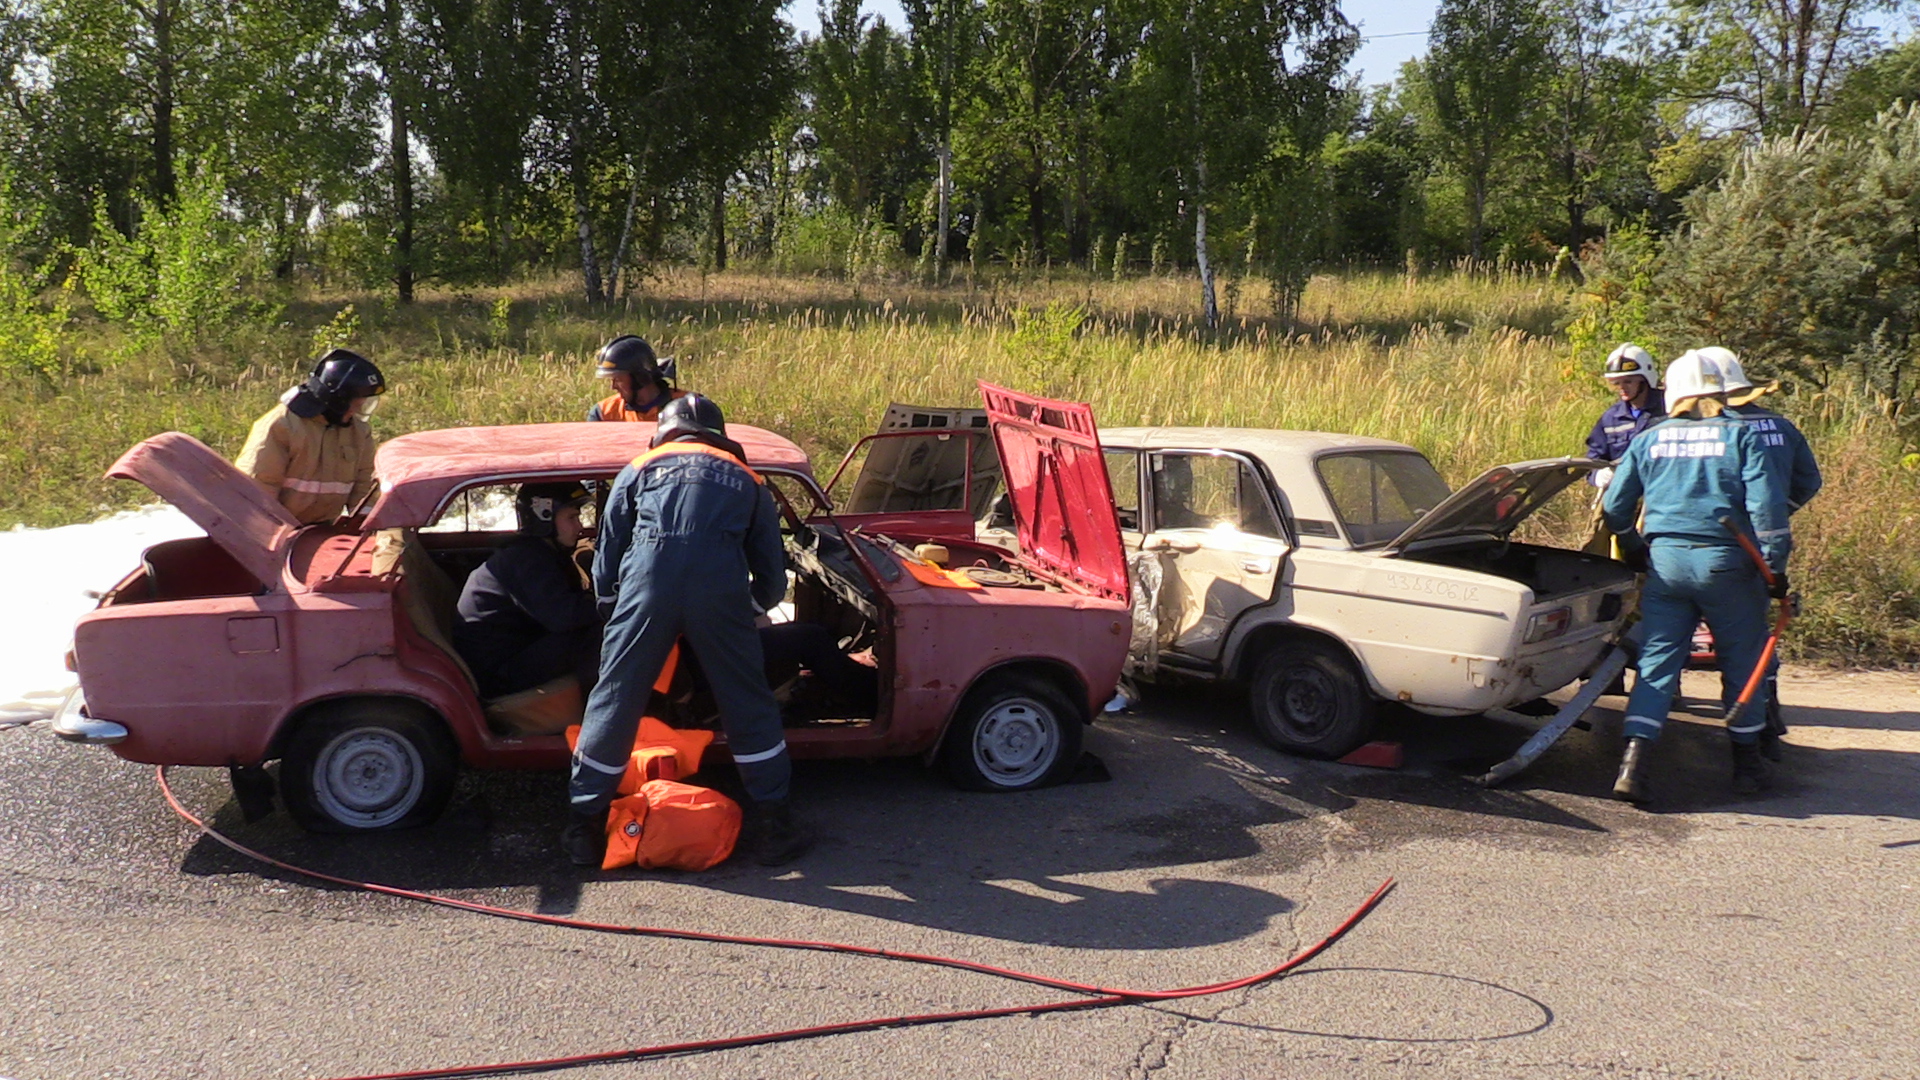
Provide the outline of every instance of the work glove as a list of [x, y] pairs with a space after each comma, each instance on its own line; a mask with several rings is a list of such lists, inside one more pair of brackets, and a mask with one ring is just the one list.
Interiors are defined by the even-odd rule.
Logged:
[[1784, 600], [1790, 595], [1790, 585], [1787, 572], [1783, 570], [1775, 570], [1773, 574], [1773, 580], [1769, 592], [1770, 597], [1780, 600]]
[[1650, 573], [1649, 549], [1644, 544], [1631, 546], [1622, 544], [1621, 561], [1636, 573], [1643, 574]]
[[1611, 466], [1595, 470], [1591, 475], [1592, 484], [1598, 489], [1604, 490], [1610, 483], [1614, 475], [1614, 470]]

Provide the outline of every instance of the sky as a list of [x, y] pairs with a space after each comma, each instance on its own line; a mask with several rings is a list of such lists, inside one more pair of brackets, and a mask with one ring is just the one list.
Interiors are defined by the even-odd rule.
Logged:
[[[1341, 5], [1348, 19], [1358, 25], [1364, 40], [1350, 66], [1363, 84], [1391, 81], [1401, 64], [1425, 52], [1425, 32], [1437, 6], [1437, 0], [1347, 0]], [[790, 0], [785, 11], [797, 30], [811, 34], [818, 32], [818, 0]], [[898, 0], [865, 0], [862, 11], [880, 16], [896, 28], [905, 29], [905, 20]]]

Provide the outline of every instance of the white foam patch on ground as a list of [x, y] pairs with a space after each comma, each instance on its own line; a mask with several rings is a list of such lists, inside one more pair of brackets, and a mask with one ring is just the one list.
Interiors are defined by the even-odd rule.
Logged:
[[0, 594], [8, 614], [0, 623], [0, 714], [50, 713], [76, 680], [64, 667], [64, 654], [70, 645], [75, 621], [98, 604], [88, 591], [105, 591], [138, 566], [144, 549], [162, 541], [203, 534], [199, 528], [172, 506], [156, 505], [116, 514], [92, 523], [48, 529], [17, 528], [0, 532]]

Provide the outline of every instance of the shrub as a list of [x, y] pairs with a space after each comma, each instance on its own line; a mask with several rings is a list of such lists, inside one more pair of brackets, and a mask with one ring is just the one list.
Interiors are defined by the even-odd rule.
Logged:
[[49, 301], [43, 299], [46, 284], [54, 269], [53, 258], [36, 259], [30, 250], [29, 238], [38, 230], [37, 216], [13, 198], [11, 178], [0, 172], [0, 372], [24, 372], [51, 379], [63, 373], [61, 350], [63, 333], [69, 321], [72, 296], [71, 279], [62, 285]]
[[136, 196], [137, 224], [131, 237], [121, 233], [108, 217], [103, 203], [97, 207], [93, 241], [80, 257], [80, 277], [97, 311], [108, 320], [125, 323], [137, 341], [169, 336], [185, 339], [222, 337], [262, 318], [270, 309], [245, 290], [255, 255], [245, 233], [222, 214], [224, 184], [203, 172], [184, 184], [174, 205], [162, 207]]
[[1026, 307], [1017, 308], [1013, 313], [1014, 330], [1007, 340], [1006, 349], [1019, 388], [1057, 396], [1071, 388], [1081, 374], [1084, 360], [1077, 346], [1077, 336], [1088, 315], [1086, 307], [1054, 301], [1039, 311]]

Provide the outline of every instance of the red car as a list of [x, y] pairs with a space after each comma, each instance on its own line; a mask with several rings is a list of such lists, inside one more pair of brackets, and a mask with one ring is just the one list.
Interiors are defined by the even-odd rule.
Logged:
[[[191, 436], [163, 433], [131, 449], [108, 474], [141, 482], [190, 516], [208, 535], [158, 544], [77, 624], [72, 661], [81, 685], [55, 722], [56, 733], [145, 763], [248, 768], [279, 758], [279, 791], [291, 814], [311, 829], [368, 830], [428, 822], [446, 805], [457, 767], [562, 769], [570, 758], [562, 736], [520, 734], [490, 719], [469, 671], [448, 643], [460, 582], [512, 533], [472, 523], [470, 509], [527, 480], [607, 481], [648, 445], [651, 423], [564, 423], [428, 431], [392, 439], [378, 450], [379, 499], [348, 525], [301, 527], [252, 481]], [[797, 758], [923, 756], [968, 789], [1020, 791], [1058, 778], [1078, 761], [1082, 730], [1114, 690], [1129, 640], [1128, 582], [1118, 525], [1089, 407], [1038, 399], [982, 384], [1017, 532], [1019, 553], [973, 540], [962, 511], [904, 510], [837, 518], [801, 450], [783, 436], [738, 424], [729, 429], [773, 488], [783, 513], [796, 619], [828, 625], [849, 654], [870, 649], [880, 672], [881, 697], [873, 716], [791, 718], [787, 741]], [[959, 432], [932, 430], [882, 433], [887, 456], [911, 458], [948, 453]], [[944, 568], [915, 555], [914, 545], [933, 539], [949, 551]]]

